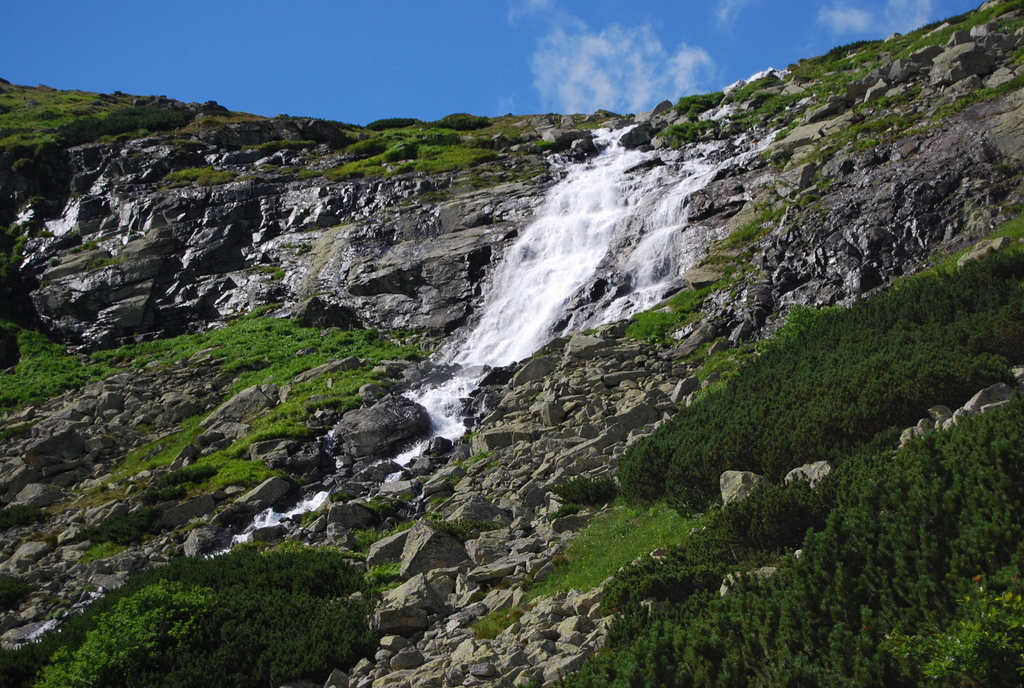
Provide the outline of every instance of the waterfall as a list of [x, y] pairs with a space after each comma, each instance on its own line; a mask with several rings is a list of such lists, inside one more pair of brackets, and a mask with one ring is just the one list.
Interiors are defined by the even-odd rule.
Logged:
[[[706, 187], [726, 167], [746, 161], [762, 150], [772, 138], [740, 137], [734, 140], [691, 145], [684, 150], [649, 153], [626, 149], [618, 141], [628, 130], [596, 130], [595, 143], [603, 152], [584, 163], [564, 163], [564, 177], [549, 191], [534, 220], [506, 250], [501, 262], [489, 277], [478, 316], [462, 338], [454, 339], [438, 358], [457, 371], [442, 382], [425, 385], [405, 395], [425, 408], [431, 418], [432, 436], [456, 440], [465, 433], [469, 398], [489, 367], [506, 366], [528, 357], [557, 335], [616, 321], [657, 305], [670, 288], [678, 288], [682, 274], [705, 254], [710, 241], [720, 238], [689, 230], [688, 207], [692, 194]], [[247, 540], [252, 529], [275, 524], [323, 504], [328, 492], [318, 492], [286, 512], [265, 511], [237, 540]], [[579, 298], [600, 274], [619, 275], [620, 289], [596, 299]], [[403, 467], [421, 455], [428, 443], [423, 441], [392, 459]]]
[[[674, 161], [664, 165], [658, 155], [625, 149], [618, 141], [627, 130], [598, 130], [595, 141], [604, 152], [584, 164], [571, 164], [564, 179], [552, 188], [533, 222], [507, 251], [489, 281], [479, 317], [466, 335], [441, 356], [444, 361], [459, 366], [464, 372], [440, 384], [411, 392], [407, 396], [428, 409], [435, 435], [455, 440], [465, 432], [464, 417], [467, 396], [476, 388], [482, 366], [504, 366], [529, 357], [557, 334], [554, 327], [562, 322], [562, 332], [577, 331], [622, 319], [657, 305], [670, 287], [678, 287], [681, 275], [704, 255], [713, 238], [702, 232], [688, 232], [688, 205], [692, 194], [710, 184], [723, 168], [751, 159], [773, 139], [769, 136], [758, 140], [747, 138], [689, 146], [684, 153], [670, 152], [663, 156]], [[603, 269], [626, 276], [627, 293], [572, 312], [570, 300]], [[423, 444], [404, 453], [398, 460], [402, 465], [418, 455]]]

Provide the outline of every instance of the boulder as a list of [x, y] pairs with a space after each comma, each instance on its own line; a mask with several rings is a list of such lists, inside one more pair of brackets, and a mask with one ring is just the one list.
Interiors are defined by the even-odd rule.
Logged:
[[1012, 240], [1007, 237], [1001, 237], [996, 239], [981, 241], [970, 250], [958, 259], [957, 263], [958, 267], [964, 267], [967, 263], [978, 260], [986, 256], [999, 251], [1007, 247], [1012, 244]]
[[634, 149], [650, 143], [655, 133], [653, 127], [645, 122], [641, 122], [625, 133], [620, 137], [619, 142], [622, 146], [628, 149]]
[[229, 422], [238, 422], [255, 417], [279, 404], [279, 391], [276, 385], [266, 384], [248, 388], [236, 394], [212, 412], [200, 425], [205, 429], [212, 428], [220, 423]]
[[808, 480], [812, 489], [816, 486], [817, 482], [829, 474], [833, 471], [833, 465], [828, 461], [820, 461], [801, 466], [793, 469], [785, 476], [784, 482], [787, 483], [797, 480]]
[[930, 78], [932, 86], [943, 86], [952, 84], [974, 75], [982, 76], [992, 71], [994, 64], [993, 57], [975, 43], [970, 42], [957, 45], [946, 50], [934, 59]]
[[65, 493], [61, 490], [48, 485], [37, 483], [31, 483], [20, 490], [17, 495], [12, 505], [42, 507], [46, 507], [64, 499]]
[[442, 597], [428, 580], [425, 574], [421, 573], [412, 577], [400, 586], [386, 593], [381, 603], [384, 608], [395, 609], [410, 607], [415, 607], [423, 610], [430, 614], [443, 612], [448, 608]]
[[677, 347], [672, 350], [673, 357], [679, 358], [687, 356], [695, 351], [701, 346], [714, 340], [718, 334], [718, 327], [712, 323], [706, 323], [695, 330]]
[[164, 511], [161, 517], [161, 521], [172, 527], [178, 527], [186, 524], [193, 519], [204, 517], [212, 513], [216, 507], [216, 503], [212, 495], [205, 494], [173, 505]]
[[970, 399], [962, 408], [963, 413], [968, 414], [973, 414], [982, 413], [993, 408], [1004, 405], [1008, 403], [1012, 394], [1011, 388], [1007, 385], [1003, 383], [998, 383], [979, 392]]
[[589, 359], [593, 358], [600, 352], [611, 345], [601, 338], [586, 334], [579, 333], [572, 336], [565, 347], [565, 355], [572, 359]]
[[208, 556], [230, 547], [232, 542], [232, 533], [228, 529], [211, 526], [201, 526], [191, 531], [184, 544], [183, 549], [186, 557]]
[[353, 330], [362, 328], [362, 323], [357, 313], [350, 307], [328, 301], [321, 296], [313, 296], [300, 304], [296, 309], [294, 316], [302, 326], [320, 328], [338, 328], [344, 330]]
[[455, 567], [468, 562], [469, 558], [464, 546], [458, 539], [439, 531], [423, 523], [418, 523], [409, 530], [401, 558], [401, 574], [405, 579], [433, 569]]
[[511, 524], [513, 519], [511, 514], [493, 504], [481, 495], [477, 493], [470, 493], [465, 496], [456, 497], [442, 512], [447, 520], [464, 519], [479, 522], [492, 522], [507, 526]]
[[371, 625], [375, 631], [383, 635], [396, 635], [407, 637], [426, 630], [429, 626], [428, 614], [425, 610], [415, 607], [403, 607], [398, 609], [380, 608], [374, 613]]
[[4, 570], [12, 572], [23, 572], [27, 570], [40, 559], [55, 549], [49, 544], [42, 541], [29, 541], [19, 546], [12, 556], [0, 565], [0, 570]]
[[239, 498], [237, 503], [252, 510], [259, 511], [271, 506], [287, 494], [290, 488], [290, 482], [278, 477], [271, 477]]
[[767, 482], [764, 477], [748, 471], [725, 471], [720, 477], [720, 491], [724, 505], [743, 500], [757, 487]]
[[405, 530], [381, 539], [371, 545], [367, 554], [366, 561], [367, 565], [371, 567], [389, 563], [395, 563], [401, 561], [409, 531]]
[[334, 431], [346, 453], [352, 456], [373, 456], [395, 448], [429, 432], [430, 428], [429, 415], [424, 407], [404, 397], [388, 396], [371, 407], [358, 409], [346, 413], [335, 427]]
[[353, 503], [348, 503], [344, 504], [334, 504], [328, 509], [327, 514], [328, 522], [339, 525], [345, 528], [359, 528], [364, 527], [372, 523], [374, 519], [373, 513], [364, 507]]
[[522, 366], [512, 379], [512, 383], [513, 387], [520, 387], [529, 383], [541, 381], [553, 373], [557, 368], [557, 364], [555, 360], [552, 356], [540, 356], [532, 359]]
[[85, 438], [76, 429], [68, 427], [48, 433], [46, 437], [32, 441], [24, 448], [24, 462], [29, 466], [42, 468], [64, 461], [72, 461], [81, 457], [85, 452]]

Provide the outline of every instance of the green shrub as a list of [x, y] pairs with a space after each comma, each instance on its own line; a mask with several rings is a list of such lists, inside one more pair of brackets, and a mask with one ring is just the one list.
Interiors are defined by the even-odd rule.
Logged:
[[500, 524], [492, 522], [484, 522], [461, 518], [452, 520], [442, 520], [439, 514], [432, 514], [432, 517], [424, 522], [436, 530], [443, 532], [463, 542], [479, 537], [482, 533], [503, 528]]
[[612, 478], [590, 478], [579, 476], [570, 479], [551, 488], [552, 492], [556, 494], [563, 502], [591, 506], [602, 506], [614, 500], [618, 493], [618, 487]]
[[687, 117], [689, 121], [696, 122], [699, 115], [718, 106], [723, 100], [725, 96], [723, 92], [713, 92], [715, 93], [700, 94], [683, 97], [678, 100], [674, 108], [677, 112]]
[[174, 110], [148, 106], [143, 107], [118, 109], [105, 116], [80, 117], [58, 128], [57, 135], [60, 145], [73, 146], [92, 142], [102, 137], [139, 131], [156, 132], [178, 129], [190, 123], [195, 117], [196, 113], [188, 110]]
[[205, 167], [201, 168], [190, 168], [171, 172], [164, 176], [164, 181], [174, 184], [195, 184], [199, 186], [214, 186], [232, 181], [236, 175], [235, 173], [227, 170], [221, 171], [216, 170], [212, 167]]
[[[349, 599], [353, 592], [369, 592], [361, 573], [350, 567], [338, 551], [294, 547], [260, 552], [245, 547], [213, 559], [178, 558], [166, 566], [131, 576], [123, 587], [106, 593], [79, 615], [66, 618], [59, 633], [46, 634], [41, 641], [14, 651], [0, 651], [0, 688], [27, 688], [31, 686], [103, 686], [107, 688], [189, 688], [211, 685], [227, 688], [276, 688], [287, 681], [303, 680], [323, 683], [333, 669], [349, 670], [360, 657], [371, 655], [377, 641], [367, 625], [370, 603]], [[34, 678], [41, 671], [41, 683]]]
[[12, 611], [18, 608], [31, 592], [35, 590], [35, 586], [16, 579], [6, 578], [0, 578], [0, 612]]
[[162, 488], [190, 484], [199, 484], [212, 477], [218, 473], [216, 469], [210, 466], [200, 465], [194, 465], [175, 470], [161, 476], [157, 481], [155, 487]]
[[16, 526], [30, 525], [43, 519], [44, 515], [39, 507], [20, 505], [13, 505], [0, 509], [0, 531]]
[[162, 528], [160, 520], [162, 513], [160, 509], [155, 507], [144, 507], [128, 514], [108, 517], [101, 525], [83, 528], [79, 535], [79, 539], [99, 543], [111, 542], [122, 545], [126, 545], [141, 541], [148, 535], [158, 534]]
[[1010, 379], [1007, 360], [1019, 361], [1024, 353], [1024, 295], [1018, 283], [1024, 275], [1024, 255], [998, 255], [951, 275], [940, 275], [911, 281], [887, 293], [845, 309], [826, 311], [805, 319], [801, 331], [786, 333], [778, 345], [769, 345], [733, 377], [727, 385], [681, 411], [649, 437], [630, 446], [623, 457], [618, 476], [625, 496], [632, 500], [655, 500], [664, 495], [676, 509], [701, 511], [718, 498], [718, 477], [724, 470], [751, 470], [777, 483], [793, 467], [821, 460], [838, 461], [889, 428], [913, 426], [937, 402], [956, 408], [985, 386]]
[[485, 117], [474, 116], [466, 113], [454, 113], [446, 116], [435, 122], [434, 126], [442, 128], [451, 129], [459, 131], [470, 131], [485, 128], [491, 125], [491, 120]]
[[409, 127], [420, 123], [420, 120], [412, 118], [384, 118], [368, 123], [365, 128], [375, 131], [382, 131], [390, 129], [397, 129]]

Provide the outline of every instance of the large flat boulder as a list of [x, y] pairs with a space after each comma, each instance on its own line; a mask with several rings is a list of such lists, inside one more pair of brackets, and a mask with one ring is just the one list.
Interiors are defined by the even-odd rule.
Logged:
[[423, 523], [419, 523], [409, 530], [401, 558], [401, 574], [405, 579], [437, 568], [451, 568], [470, 561], [463, 543], [451, 536]]
[[371, 407], [358, 409], [348, 412], [334, 428], [335, 433], [347, 454], [353, 456], [373, 456], [398, 447], [428, 433], [430, 429], [429, 415], [424, 407], [404, 397], [388, 396]]

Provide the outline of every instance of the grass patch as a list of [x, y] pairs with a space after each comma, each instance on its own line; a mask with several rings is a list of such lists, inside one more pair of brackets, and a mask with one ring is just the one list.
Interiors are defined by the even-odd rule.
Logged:
[[670, 343], [670, 336], [673, 331], [697, 318], [699, 314], [699, 309], [705, 297], [727, 284], [727, 280], [720, 280], [714, 284], [699, 290], [689, 290], [683, 291], [672, 297], [667, 303], [652, 310], [634, 315], [625, 335], [632, 339], [665, 344]]
[[88, 564], [96, 560], [108, 558], [117, 554], [125, 549], [125, 546], [114, 542], [101, 542], [90, 546], [79, 560], [80, 564]]
[[236, 177], [235, 173], [230, 171], [219, 171], [210, 166], [200, 168], [189, 168], [170, 172], [164, 177], [164, 181], [173, 186], [179, 186], [193, 184], [199, 186], [213, 186], [230, 182]]
[[525, 613], [526, 609], [520, 609], [497, 611], [488, 614], [472, 624], [471, 628], [476, 632], [476, 636], [479, 640], [496, 638], [500, 633], [513, 624], [520, 620]]
[[576, 589], [590, 591], [624, 566], [658, 548], [680, 543], [688, 532], [699, 523], [698, 519], [681, 516], [662, 503], [649, 508], [619, 507], [594, 519], [587, 528], [574, 538], [565, 554], [564, 563], [556, 568], [550, 577], [530, 590], [531, 599]]

